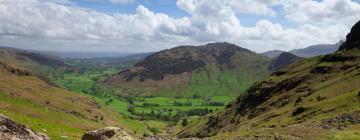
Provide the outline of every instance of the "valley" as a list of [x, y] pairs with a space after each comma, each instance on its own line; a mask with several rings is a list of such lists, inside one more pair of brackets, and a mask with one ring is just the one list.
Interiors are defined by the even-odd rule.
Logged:
[[163, 0], [0, 0], [0, 140], [360, 140], [360, 0]]
[[[331, 133], [323, 128], [315, 128], [306, 125], [313, 123], [321, 127], [326, 124], [318, 124], [316, 121], [326, 122], [326, 113], [337, 114], [345, 113], [350, 111], [338, 111], [339, 108], [355, 111], [357, 104], [346, 104], [347, 99], [356, 100], [352, 97], [357, 95], [357, 85], [343, 87], [349, 83], [359, 83], [357, 60], [358, 50], [346, 51], [340, 51], [333, 54], [311, 58], [302, 58], [287, 52], [282, 53], [277, 57], [271, 59], [229, 43], [212, 43], [201, 46], [182, 46], [156, 53], [137, 54], [124, 57], [94, 58], [60, 58], [18, 50], [3, 48], [1, 62], [2, 74], [1, 83], [7, 83], [0, 86], [1, 113], [10, 117], [16, 121], [27, 125], [35, 131], [45, 133], [52, 139], [80, 139], [85, 131], [97, 129], [109, 126], [119, 126], [135, 138], [167, 138], [210, 137], [214, 139], [225, 136], [229, 138], [234, 137], [253, 137], [255, 133], [262, 132], [258, 136], [268, 138], [273, 137], [272, 131], [282, 134], [279, 138], [292, 139], [292, 129], [285, 129], [291, 126], [296, 131], [300, 130], [299, 126], [291, 125], [301, 123], [301, 127], [306, 127], [301, 134], [306, 133], [311, 130], [317, 133], [310, 136], [322, 138]], [[343, 137], [344, 133], [358, 132], [354, 129], [349, 127], [349, 131], [336, 131], [336, 137]], [[331, 91], [350, 92], [346, 95], [339, 95]], [[246, 132], [239, 135], [233, 133], [238, 131]], [[327, 124], [326, 127], [339, 127]], [[306, 114], [298, 118], [297, 114]], [[300, 138], [308, 138], [303, 134]], [[256, 131], [250, 130], [256, 127]], [[321, 103], [322, 99], [327, 102]]]

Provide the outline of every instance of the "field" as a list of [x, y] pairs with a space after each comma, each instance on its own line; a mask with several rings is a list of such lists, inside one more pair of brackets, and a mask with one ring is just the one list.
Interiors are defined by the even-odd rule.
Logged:
[[[215, 111], [216, 110], [224, 108], [224, 106], [228, 103], [233, 100], [230, 96], [213, 96], [211, 100], [211, 102], [220, 102], [225, 104], [223, 105], [214, 106], [208, 105], [204, 105], [205, 101], [204, 102], [205, 99], [184, 98], [176, 98], [162, 97], [142, 98], [137, 98], [134, 103], [135, 107], [135, 112], [140, 113], [151, 113], [151, 111], [158, 112], [162, 111], [164, 113], [169, 112], [166, 110], [174, 110], [170, 112], [187, 111], [194, 109], [207, 109]], [[160, 106], [156, 106], [148, 107], [144, 106], [145, 103], [158, 105]], [[180, 104], [185, 104], [187, 103], [191, 103], [191, 105], [182, 105]], [[177, 103], [181, 105], [173, 105]]]

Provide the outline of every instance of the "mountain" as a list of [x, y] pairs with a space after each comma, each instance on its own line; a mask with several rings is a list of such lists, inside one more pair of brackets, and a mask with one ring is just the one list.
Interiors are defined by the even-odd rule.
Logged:
[[18, 67], [16, 64], [10, 64], [6, 62], [0, 61], [0, 114], [3, 114], [11, 118], [15, 121], [26, 125], [38, 132], [45, 133], [53, 139], [62, 139], [66, 138], [71, 139], [80, 139], [83, 133], [88, 130], [101, 128], [110, 125], [122, 126], [118, 122], [121, 121], [121, 115], [115, 113], [111, 110], [104, 108], [92, 99], [88, 97], [59, 88], [43, 78], [43, 76], [39, 76], [30, 70]]
[[267, 68], [270, 62], [270, 59], [230, 43], [212, 43], [201, 46], [182, 46], [152, 54], [134, 66], [111, 77], [101, 84], [122, 90], [117, 93], [124, 95], [153, 95], [176, 96], [192, 96], [193, 94], [208, 95], [237, 95], [245, 90], [250, 85], [254, 82], [263, 78], [270, 72]]
[[323, 56], [314, 57], [314, 58], [303, 59], [276, 72], [264, 80], [258, 82], [250, 87], [245, 94], [240, 95], [237, 100], [230, 104], [225, 109], [202, 118], [189, 121], [192, 122], [177, 133], [179, 137], [211, 137], [211, 139], [221, 139], [225, 137], [228, 139], [360, 139], [360, 112], [359, 108], [360, 102], [360, 73], [360, 21], [352, 29], [345, 42], [337, 52]]
[[273, 59], [276, 58], [281, 55], [284, 51], [276, 50], [271, 50], [273, 51], [269, 51], [262, 53], [261, 54], [261, 55], [266, 56]]
[[297, 56], [291, 53], [285, 52], [282, 53], [272, 61], [269, 67], [270, 70], [275, 71], [279, 70], [284, 67], [297, 61], [301, 59]]
[[310, 46], [306, 48], [300, 49], [296, 49], [289, 52], [293, 54], [294, 54], [301, 57], [313, 57], [321, 55], [325, 55], [328, 54], [333, 53], [338, 50], [340, 46], [343, 42], [341, 41], [335, 44], [322, 44]]

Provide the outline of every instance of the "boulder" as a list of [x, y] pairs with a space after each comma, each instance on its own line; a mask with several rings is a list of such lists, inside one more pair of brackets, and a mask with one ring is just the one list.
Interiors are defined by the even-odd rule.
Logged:
[[82, 140], [133, 140], [133, 138], [129, 135], [125, 131], [120, 128], [116, 127], [108, 127], [101, 129], [87, 132], [83, 135]]
[[297, 116], [297, 115], [302, 113], [307, 109], [303, 107], [302, 107], [298, 107], [292, 112], [292, 116]]
[[37, 133], [33, 131], [33, 130], [22, 124], [17, 123], [12, 120], [9, 118], [1, 114], [0, 115], [0, 139], [9, 140], [19, 140], [17, 139], [24, 140], [50, 140], [50, 138], [44, 134]]

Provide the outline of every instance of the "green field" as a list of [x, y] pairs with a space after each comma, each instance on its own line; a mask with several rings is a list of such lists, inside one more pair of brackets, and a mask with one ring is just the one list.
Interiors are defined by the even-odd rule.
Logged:
[[97, 81], [103, 78], [113, 74], [117, 72], [117, 70], [115, 69], [106, 69], [102, 70], [90, 70], [83, 73], [66, 72], [60, 77], [56, 78], [56, 83], [61, 86], [69, 89], [75, 92], [82, 93], [80, 92], [87, 93], [93, 92], [91, 90], [91, 89]]
[[[151, 98], [137, 98], [134, 103], [136, 112], [140, 113], [144, 112], [145, 113], [149, 113], [152, 111], [159, 112], [160, 110], [165, 113], [169, 111], [163, 111], [165, 110], [182, 111], [187, 111], [193, 109], [205, 109], [216, 110], [224, 108], [224, 106], [217, 106], [203, 105], [204, 101], [204, 99], [183, 98], [179, 98], [159, 97], [155, 97]], [[233, 100], [230, 96], [213, 96], [211, 100], [213, 102], [221, 102], [225, 105]], [[174, 102], [182, 103], [186, 104], [185, 103], [189, 102], [191, 103], [190, 107], [188, 104], [188, 106], [182, 105], [184, 106], [178, 106], [174, 105]], [[148, 107], [144, 106], [144, 103], [156, 104], [160, 105], [156, 107]]]

